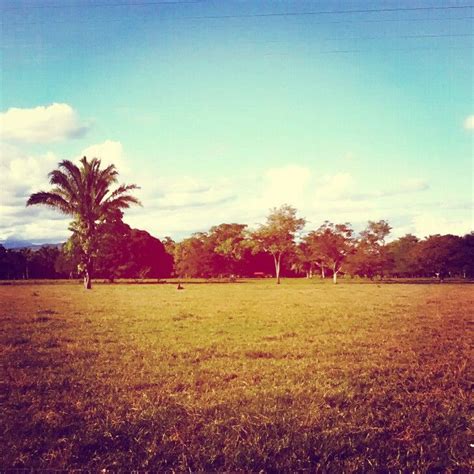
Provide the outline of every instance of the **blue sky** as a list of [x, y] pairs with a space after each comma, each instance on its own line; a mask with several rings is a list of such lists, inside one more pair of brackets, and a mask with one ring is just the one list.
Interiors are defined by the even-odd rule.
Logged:
[[359, 230], [368, 219], [389, 219], [396, 237], [410, 231], [421, 237], [434, 233], [464, 233], [473, 229], [473, 28], [474, 2], [464, 1], [211, 1], [159, 3], [155, 0], [48, 0], [24, 1], [0, 0], [1, 31], [0, 136], [0, 239], [17, 237], [38, 241], [56, 241], [68, 236], [67, 221], [49, 211], [23, 208], [28, 193], [47, 186], [46, 174], [62, 158], [76, 158], [86, 152], [116, 163], [124, 180], [142, 185], [140, 193], [144, 207], [127, 212], [126, 221], [157, 236], [182, 237], [228, 220], [254, 225], [262, 221], [270, 208], [286, 202], [295, 205], [308, 220], [308, 231], [327, 219], [337, 222], [349, 221]]

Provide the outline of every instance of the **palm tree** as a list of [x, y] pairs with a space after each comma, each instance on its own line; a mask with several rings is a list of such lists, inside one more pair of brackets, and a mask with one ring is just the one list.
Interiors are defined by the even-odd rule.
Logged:
[[97, 226], [108, 218], [135, 204], [141, 205], [137, 198], [128, 193], [133, 190], [140, 189], [135, 184], [129, 185], [122, 184], [112, 191], [111, 186], [117, 183], [118, 172], [113, 164], [101, 170], [101, 160], [95, 157], [89, 161], [84, 156], [80, 161], [80, 168], [68, 160], [60, 161], [58, 168], [49, 173], [49, 181], [54, 187], [49, 192], [42, 191], [32, 194], [27, 201], [27, 206], [39, 204], [48, 206], [74, 218], [70, 228], [76, 235], [80, 246], [81, 258], [80, 270], [84, 276], [84, 285], [86, 289], [91, 289], [91, 281], [93, 269], [93, 260], [97, 242]]

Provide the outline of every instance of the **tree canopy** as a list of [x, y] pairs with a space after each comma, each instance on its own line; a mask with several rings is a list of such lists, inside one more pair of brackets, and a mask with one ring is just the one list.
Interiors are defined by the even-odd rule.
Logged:
[[88, 159], [84, 156], [80, 161], [79, 167], [67, 159], [59, 163], [58, 168], [49, 173], [49, 181], [53, 188], [49, 191], [42, 191], [32, 194], [27, 201], [27, 206], [36, 205], [43, 205], [57, 210], [64, 214], [72, 216], [73, 220], [70, 227], [76, 237], [81, 252], [80, 261], [80, 269], [84, 276], [84, 282], [85, 288], [90, 289], [93, 269], [93, 263], [97, 248], [97, 226], [133, 204], [140, 204], [138, 199], [129, 193], [139, 187], [134, 184], [130, 185], [121, 184], [113, 190], [112, 187], [118, 183], [118, 172], [113, 164], [101, 169], [101, 160], [97, 158]]
[[286, 254], [291, 253], [294, 249], [296, 236], [303, 228], [306, 222], [304, 218], [298, 218], [296, 208], [286, 204], [278, 208], [273, 208], [267, 217], [266, 223], [260, 226], [260, 228], [251, 235], [252, 244], [256, 252], [263, 251], [272, 255], [274, 261], [277, 284], [280, 284], [280, 276], [282, 257]]
[[370, 221], [357, 235], [349, 223], [334, 223], [326, 221], [316, 229], [302, 233], [307, 221], [297, 215], [297, 209], [287, 204], [270, 210], [265, 222], [255, 230], [249, 230], [246, 224], [224, 223], [210, 227], [209, 232], [198, 232], [179, 242], [167, 237], [161, 241], [144, 230], [133, 229], [123, 221], [123, 210], [140, 202], [131, 192], [139, 188], [135, 185], [118, 184], [118, 172], [113, 164], [102, 168], [100, 159], [82, 157], [79, 166], [65, 159], [48, 176], [52, 189], [31, 194], [26, 205], [46, 205], [72, 217], [70, 228], [72, 235], [62, 247], [46, 246], [38, 250], [32, 249], [9, 250], [0, 245], [0, 279], [31, 278], [51, 278], [83, 276], [85, 288], [90, 288], [92, 275], [111, 280], [118, 278], [163, 278], [171, 276], [186, 277], [275, 276], [279, 285], [281, 276], [313, 276], [317, 271], [323, 279], [331, 275], [335, 284], [340, 274], [369, 278], [437, 276], [441, 280], [447, 276], [474, 277], [474, 231], [462, 237], [452, 235], [432, 235], [422, 239], [410, 234], [386, 243], [392, 229], [386, 220]]

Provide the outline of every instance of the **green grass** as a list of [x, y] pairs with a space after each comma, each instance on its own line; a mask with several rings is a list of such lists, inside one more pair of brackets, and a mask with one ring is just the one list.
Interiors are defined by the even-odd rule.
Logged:
[[291, 472], [304, 469], [326, 472], [407, 471], [469, 471], [472, 450], [468, 430], [469, 405], [468, 364], [473, 301], [472, 285], [421, 285], [333, 284], [302, 280], [286, 281], [279, 287], [269, 280], [229, 284], [185, 284], [185, 291], [177, 291], [174, 285], [99, 285], [90, 293], [75, 285], [22, 285], [0, 286], [0, 467], [5, 468], [55, 468], [122, 469]]

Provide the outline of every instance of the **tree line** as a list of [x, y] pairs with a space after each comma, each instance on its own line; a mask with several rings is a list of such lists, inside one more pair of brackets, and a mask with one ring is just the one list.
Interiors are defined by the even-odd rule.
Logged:
[[178, 243], [167, 237], [161, 241], [143, 230], [133, 229], [123, 221], [123, 210], [140, 201], [129, 193], [137, 189], [136, 185], [119, 185], [113, 190], [118, 174], [114, 164], [102, 169], [100, 160], [95, 158], [89, 161], [85, 156], [78, 166], [66, 160], [49, 174], [52, 190], [31, 195], [26, 205], [42, 204], [56, 209], [74, 218], [70, 225], [71, 237], [61, 247], [45, 246], [36, 251], [29, 249], [7, 250], [0, 245], [0, 279], [57, 278], [83, 278], [85, 288], [91, 288], [92, 276], [112, 281], [118, 278], [179, 278], [256, 277], [274, 276], [279, 284], [281, 276], [332, 278], [335, 284], [339, 275], [373, 278], [397, 277], [405, 278], [434, 276], [441, 280], [447, 277], [474, 278], [474, 231], [462, 237], [451, 235], [433, 235], [421, 240], [410, 234], [387, 243], [392, 228], [386, 220], [369, 221], [363, 231], [356, 233], [349, 223], [334, 223], [327, 221], [315, 229], [304, 232], [306, 220], [298, 216], [295, 207], [285, 205], [271, 210], [264, 223], [252, 231], [245, 224], [225, 223], [213, 227], [207, 232], [198, 232]]
[[[387, 221], [369, 221], [365, 229], [357, 235], [348, 223], [336, 224], [325, 222], [316, 229], [297, 236], [297, 230], [302, 230], [303, 220], [296, 217], [296, 210], [288, 205], [272, 210], [265, 225], [251, 232], [245, 224], [231, 223], [214, 226], [207, 232], [199, 232], [179, 242], [167, 237], [161, 241], [142, 230], [133, 229], [124, 223], [120, 214], [98, 226], [94, 270], [95, 277], [112, 281], [121, 278], [135, 279], [144, 278], [162, 279], [171, 277], [192, 278], [277, 277], [305, 277], [332, 278], [335, 283], [339, 275], [372, 279], [395, 278], [435, 277], [441, 280], [447, 277], [474, 278], [474, 232], [461, 237], [453, 235], [433, 235], [421, 240], [409, 234], [387, 243], [391, 228]], [[59, 248], [55, 246], [45, 246], [35, 251], [30, 249], [7, 250], [0, 245], [0, 279], [80, 278], [81, 252], [77, 234], [73, 233], [69, 240]]]

